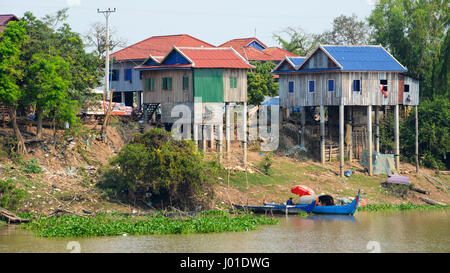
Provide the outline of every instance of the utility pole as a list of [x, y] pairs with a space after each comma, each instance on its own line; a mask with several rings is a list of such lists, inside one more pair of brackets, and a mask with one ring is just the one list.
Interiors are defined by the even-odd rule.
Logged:
[[110, 92], [109, 85], [109, 54], [110, 44], [109, 23], [109, 18], [110, 14], [116, 11], [115, 7], [112, 11], [109, 7], [107, 10], [101, 10], [97, 9], [98, 14], [99, 13], [103, 13], [106, 19], [106, 43], [105, 48], [106, 46], [105, 71], [105, 92], [104, 90], [105, 101], [109, 101]]

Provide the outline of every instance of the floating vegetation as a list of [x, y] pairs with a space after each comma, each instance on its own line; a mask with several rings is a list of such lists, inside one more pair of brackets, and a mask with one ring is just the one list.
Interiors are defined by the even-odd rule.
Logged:
[[406, 204], [395, 205], [389, 204], [369, 204], [365, 206], [361, 207], [358, 207], [358, 211], [397, 211], [416, 210], [420, 210], [424, 211], [429, 210], [445, 210], [449, 208], [448, 206], [430, 205], [426, 204], [420, 205], [410, 203], [406, 203]]
[[75, 237], [98, 236], [116, 236], [125, 234], [132, 235], [182, 234], [199, 233], [210, 233], [231, 231], [235, 232], [255, 230], [260, 225], [278, 224], [279, 220], [263, 217], [264, 216], [257, 217], [249, 215], [232, 215], [225, 212], [213, 211], [208, 211], [198, 216], [171, 218], [162, 215], [152, 216], [128, 216], [109, 214], [97, 214], [96, 216], [86, 217], [71, 215], [65, 215], [58, 217], [40, 217], [29, 223], [23, 225], [24, 228], [34, 231], [38, 237]]

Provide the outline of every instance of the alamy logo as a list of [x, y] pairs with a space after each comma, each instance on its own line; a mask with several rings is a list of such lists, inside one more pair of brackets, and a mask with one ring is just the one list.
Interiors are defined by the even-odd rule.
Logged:
[[250, 141], [261, 140], [261, 151], [273, 151], [277, 149], [279, 144], [279, 124], [280, 113], [279, 106], [260, 106], [232, 105], [228, 104], [224, 106], [222, 103], [203, 103], [200, 97], [196, 97], [194, 101], [193, 107], [185, 104], [179, 104], [173, 107], [171, 111], [171, 117], [176, 118], [171, 131], [174, 138], [178, 140], [184, 139], [197, 141], [200, 140], [223, 140], [225, 129], [225, 140]]

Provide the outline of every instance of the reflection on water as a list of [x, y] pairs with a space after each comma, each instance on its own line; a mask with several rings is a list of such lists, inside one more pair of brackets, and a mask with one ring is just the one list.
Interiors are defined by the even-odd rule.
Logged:
[[31, 233], [12, 226], [7, 226], [0, 228], [0, 252], [71, 252], [67, 248], [67, 244], [72, 241], [80, 242], [81, 252], [143, 252], [172, 253], [176, 252], [227, 253], [255, 252], [259, 253], [314, 252], [369, 252], [374, 241], [379, 244], [381, 252], [450, 252], [450, 214], [444, 210], [434, 212], [403, 212], [379, 213], [360, 212], [353, 216], [312, 215], [302, 219], [298, 216], [280, 217], [280, 225], [270, 226], [261, 226], [257, 231], [231, 233], [172, 235], [81, 238], [65, 238], [61, 239], [37, 238]]

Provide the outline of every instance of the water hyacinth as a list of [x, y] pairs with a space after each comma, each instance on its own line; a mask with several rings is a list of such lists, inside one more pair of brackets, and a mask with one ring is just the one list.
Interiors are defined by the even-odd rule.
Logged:
[[426, 204], [420, 205], [410, 203], [406, 203], [406, 204], [395, 205], [389, 204], [369, 204], [365, 206], [361, 207], [358, 207], [358, 211], [396, 211], [417, 210], [423, 210], [421, 211], [430, 210], [445, 210], [449, 208], [448, 206], [444, 206], [430, 205]]
[[84, 217], [72, 215], [65, 215], [58, 217], [41, 217], [27, 224], [24, 224], [24, 228], [34, 231], [38, 237], [75, 237], [98, 236], [123, 236], [123, 234], [132, 235], [149, 235], [172, 234], [207, 233], [232, 231], [233, 232], [255, 230], [259, 225], [278, 224], [278, 220], [262, 217], [264, 216], [256, 217], [249, 215], [240, 215], [234, 216], [219, 212], [208, 211], [206, 216], [202, 214], [192, 217], [169, 218], [161, 215], [155, 216], [125, 216], [106, 214], [101, 214], [91, 217]]

